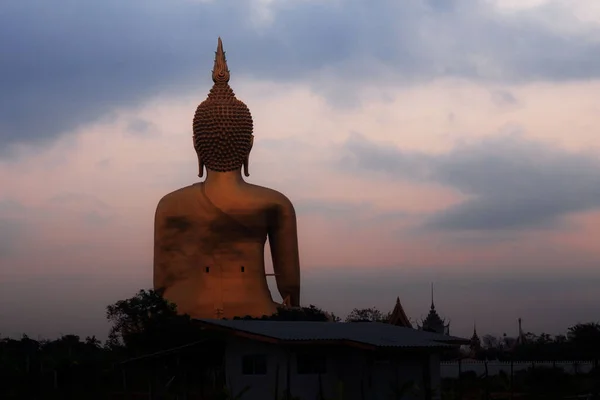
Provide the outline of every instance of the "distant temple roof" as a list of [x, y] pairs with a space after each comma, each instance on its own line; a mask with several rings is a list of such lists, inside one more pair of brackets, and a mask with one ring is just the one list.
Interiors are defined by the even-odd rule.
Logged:
[[393, 325], [405, 327], [409, 328], [413, 328], [413, 327], [404, 310], [400, 302], [399, 296], [397, 300], [394, 308], [389, 318], [389, 323]]
[[425, 330], [443, 334], [449, 335], [449, 323], [447, 324], [444, 319], [440, 317], [435, 309], [433, 294], [433, 283], [431, 286], [431, 305], [430, 310], [426, 318], [422, 322], [421, 326], [417, 326], [421, 330]]
[[480, 347], [481, 345], [481, 341], [477, 333], [476, 329], [476, 325], [474, 324], [473, 334], [470, 340], [470, 346], [472, 349], [476, 349]]

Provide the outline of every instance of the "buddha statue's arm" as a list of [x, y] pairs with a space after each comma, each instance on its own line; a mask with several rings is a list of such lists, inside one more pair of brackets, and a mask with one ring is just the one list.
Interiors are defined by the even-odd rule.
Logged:
[[181, 236], [191, 225], [184, 216], [177, 216], [178, 205], [177, 201], [167, 196], [158, 203], [155, 215], [154, 238], [154, 265], [153, 284], [154, 290], [162, 292], [167, 289], [178, 280], [182, 270], [188, 261], [183, 253], [180, 242]]
[[294, 208], [289, 199], [282, 195], [282, 198], [274, 208], [272, 215], [272, 219], [268, 234], [274, 271], [278, 289], [283, 299], [289, 301], [289, 305], [294, 307], [300, 306], [300, 271], [296, 216]]

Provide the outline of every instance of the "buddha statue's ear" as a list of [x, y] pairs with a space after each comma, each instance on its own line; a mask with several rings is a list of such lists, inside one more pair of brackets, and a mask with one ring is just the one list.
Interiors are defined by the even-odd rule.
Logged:
[[[198, 162], [198, 166], [199, 170], [198, 175], [199, 178], [202, 178], [204, 173], [204, 163], [198, 151], [196, 151]], [[194, 141], [194, 146], [195, 144], [195, 139]]]
[[249, 177], [249, 157], [251, 150], [253, 146], [253, 141], [254, 137], [255, 136], [251, 135], [250, 145], [243, 165], [244, 169], [244, 175], [247, 177]]
[[199, 154], [198, 155], [198, 164], [199, 170], [198, 177], [201, 178], [203, 177], [204, 171], [204, 167], [205, 167]]

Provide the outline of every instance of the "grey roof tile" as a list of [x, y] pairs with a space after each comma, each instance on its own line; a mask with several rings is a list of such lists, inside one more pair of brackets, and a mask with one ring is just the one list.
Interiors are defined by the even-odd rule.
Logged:
[[202, 322], [236, 330], [244, 332], [286, 341], [348, 340], [379, 347], [401, 347], [412, 348], [435, 347], [454, 347], [458, 344], [469, 344], [468, 339], [450, 336], [382, 323], [368, 322], [342, 323], [303, 321], [275, 321], [253, 320], [223, 320], [201, 319]]

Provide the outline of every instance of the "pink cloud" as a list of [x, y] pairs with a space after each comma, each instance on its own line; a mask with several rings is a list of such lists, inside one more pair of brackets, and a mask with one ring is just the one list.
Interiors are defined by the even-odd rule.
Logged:
[[[600, 83], [530, 86], [498, 88], [453, 81], [442, 81], [406, 89], [384, 89], [392, 95], [386, 99], [377, 96], [377, 87], [365, 92], [363, 107], [351, 111], [334, 109], [305, 87], [243, 81], [236, 87], [237, 96], [248, 103], [255, 116], [256, 141], [251, 160], [251, 182], [275, 188], [289, 196], [298, 208], [302, 270], [358, 268], [367, 275], [383, 269], [412, 274], [425, 270], [435, 273], [450, 270], [457, 274], [490, 274], [509, 270], [550, 274], [567, 266], [574, 271], [584, 271], [600, 259], [597, 241], [600, 217], [597, 212], [571, 216], [569, 225], [558, 231], [532, 231], [484, 237], [419, 230], [425, 216], [464, 201], [464, 194], [440, 185], [386, 179], [373, 175], [352, 175], [336, 166], [339, 146], [353, 131], [362, 133], [372, 140], [431, 154], [441, 154], [456, 143], [491, 135], [509, 124], [519, 125], [528, 138], [553, 140], [568, 149], [594, 149], [600, 144], [590, 127], [595, 123]], [[48, 147], [25, 148], [16, 161], [0, 161], [0, 178], [4, 189], [0, 198], [0, 219], [9, 219], [25, 229], [8, 232], [15, 241], [12, 252], [0, 258], [0, 282], [18, 277], [54, 275], [127, 276], [127, 282], [149, 285], [152, 267], [153, 214], [157, 202], [165, 193], [196, 181], [197, 167], [191, 141], [191, 117], [196, 104], [204, 98], [206, 89], [174, 98], [155, 98], [136, 108], [120, 110], [110, 117], [72, 132]], [[518, 103], [505, 107], [495, 104], [493, 90], [508, 90]], [[8, 199], [20, 207], [6, 208]], [[570, 98], [568, 106], [560, 100]], [[552, 113], [552, 125], [546, 116]]]

